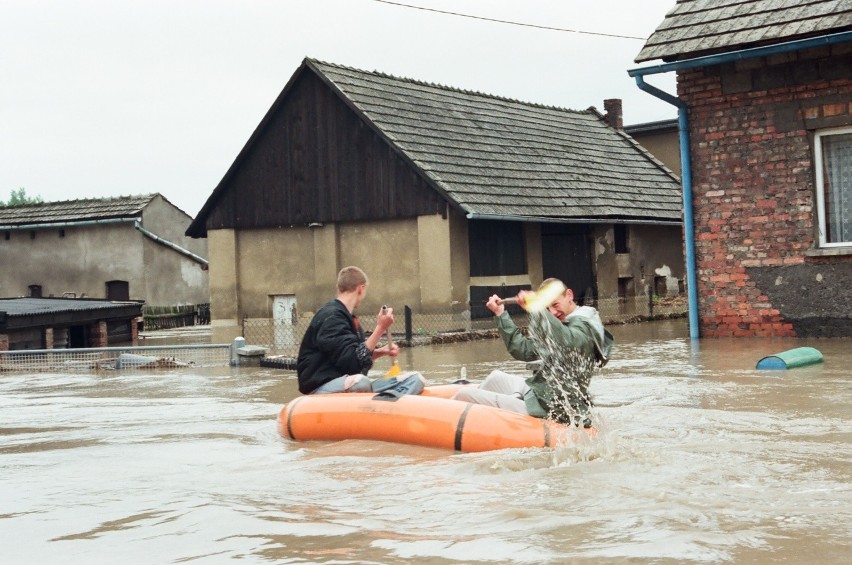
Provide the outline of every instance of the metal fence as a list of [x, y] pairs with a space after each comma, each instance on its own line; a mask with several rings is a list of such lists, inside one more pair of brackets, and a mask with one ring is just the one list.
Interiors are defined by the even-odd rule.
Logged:
[[226, 366], [236, 364], [235, 349], [232, 344], [199, 344], [197, 345], [161, 346], [142, 346], [66, 349], [16, 350], [0, 352], [0, 372], [81, 372], [127, 370], [147, 370], [165, 368]]
[[[471, 320], [470, 311], [454, 312], [450, 311], [423, 313], [413, 311], [408, 305], [401, 309], [395, 309], [396, 321], [392, 329], [394, 341], [403, 346], [444, 343], [497, 337], [494, 321], [490, 316]], [[635, 297], [614, 297], [599, 299], [585, 303], [597, 308], [605, 325], [633, 323], [651, 320], [683, 317], [687, 316], [687, 298], [683, 295], [668, 297], [650, 296]], [[269, 356], [296, 357], [301, 340], [310, 322], [310, 317], [300, 317], [296, 321], [265, 318], [243, 318], [242, 323], [242, 335], [248, 344], [267, 348]], [[375, 315], [360, 313], [359, 320], [368, 333], [376, 324]], [[510, 311], [519, 326], [526, 325], [527, 316], [516, 306]]]

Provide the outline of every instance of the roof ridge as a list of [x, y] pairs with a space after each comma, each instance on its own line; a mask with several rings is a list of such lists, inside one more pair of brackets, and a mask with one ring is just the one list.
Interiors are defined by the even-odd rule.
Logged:
[[579, 114], [584, 114], [589, 113], [589, 110], [580, 110], [559, 106], [520, 100], [520, 99], [497, 95], [475, 90], [465, 89], [428, 81], [408, 77], [398, 76], [378, 70], [371, 71], [337, 63], [330, 62], [308, 57], [308, 60], [316, 64], [328, 66], [373, 76], [395, 80], [421, 86], [425, 86], [458, 93], [477, 96], [507, 102], [511, 102], [533, 107], [563, 111]]
[[64, 200], [55, 200], [36, 203], [31, 203], [13, 206], [0, 206], [0, 208], [16, 208], [18, 209], [32, 207], [44, 207], [48, 205], [80, 203], [90, 203], [99, 202], [103, 203], [136, 200], [151, 200], [160, 194], [158, 193], [148, 193], [144, 194], [111, 196], [101, 197], [79, 198]]

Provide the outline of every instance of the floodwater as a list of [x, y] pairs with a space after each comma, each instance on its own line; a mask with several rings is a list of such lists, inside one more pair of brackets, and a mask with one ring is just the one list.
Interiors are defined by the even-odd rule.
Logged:
[[[852, 349], [850, 340], [712, 339], [691, 343], [683, 320], [610, 327], [617, 341], [612, 362], [591, 381], [600, 433], [592, 441], [551, 449], [524, 449], [472, 454], [368, 441], [295, 443], [278, 436], [275, 419], [283, 404], [298, 395], [293, 372], [261, 368], [179, 369], [91, 374], [0, 374], [0, 560], [4, 563], [384, 563], [848, 563], [852, 552], [852, 428], [850, 424]], [[480, 379], [495, 368], [524, 373], [524, 365], [510, 360], [498, 340], [404, 349], [399, 360], [402, 368], [419, 370], [436, 383], [451, 382], [465, 366], [469, 378]], [[805, 345], [821, 350], [825, 363], [785, 371], [756, 371], [755, 364], [762, 356]], [[380, 359], [374, 369], [384, 373], [389, 362]]]

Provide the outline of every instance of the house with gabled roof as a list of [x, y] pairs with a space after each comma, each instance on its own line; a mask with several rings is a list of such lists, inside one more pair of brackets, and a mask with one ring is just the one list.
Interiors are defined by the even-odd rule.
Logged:
[[580, 299], [593, 300], [609, 297], [645, 302], [648, 284], [676, 293], [683, 278], [680, 196], [677, 178], [621, 129], [620, 103], [612, 103], [606, 117], [593, 108], [577, 111], [540, 105], [332, 64], [306, 58], [290, 79], [186, 232], [189, 236], [209, 239], [212, 329], [236, 332], [241, 318], [275, 316], [279, 305], [291, 315], [296, 302], [300, 313], [313, 310], [333, 296], [337, 270], [352, 263], [363, 267], [372, 281], [362, 312], [377, 311], [382, 304], [408, 305], [417, 312], [452, 312], [462, 318], [480, 315], [485, 298], [492, 292], [508, 293], [532, 287], [550, 275], [564, 279]]
[[186, 237], [184, 233], [192, 218], [159, 194], [143, 195], [61, 201], [0, 208], [0, 297], [55, 297], [142, 301], [150, 305], [205, 304], [209, 302], [206, 241]]
[[[827, 0], [780, 2], [773, 0], [678, 0], [636, 57], [636, 63], [658, 62], [628, 71], [640, 88], [678, 107], [683, 162], [684, 226], [688, 284], [695, 292], [689, 296], [691, 336], [852, 336], [852, 308], [847, 297], [852, 286], [852, 3]], [[665, 93], [648, 82], [658, 73], [677, 73], [677, 94]]]

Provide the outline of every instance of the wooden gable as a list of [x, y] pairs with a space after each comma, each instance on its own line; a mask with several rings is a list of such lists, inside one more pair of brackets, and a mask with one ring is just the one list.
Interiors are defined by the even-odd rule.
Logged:
[[392, 217], [397, 218], [440, 213], [446, 210], [445, 202], [413, 166], [310, 68], [303, 65], [279, 97], [209, 200], [199, 217], [206, 215], [206, 226], [191, 226], [189, 235], [204, 236], [207, 229], [229, 228], [238, 229], [263, 228], [324, 222], [364, 221]]

